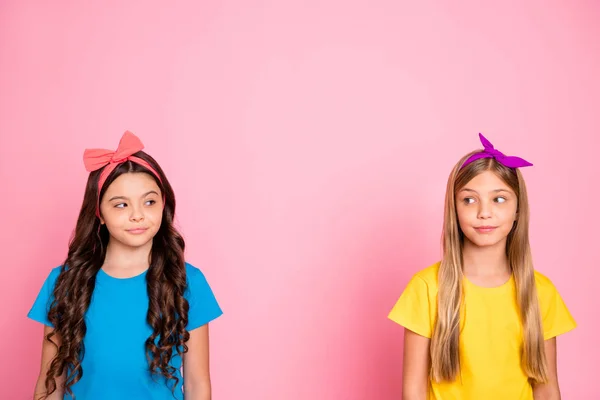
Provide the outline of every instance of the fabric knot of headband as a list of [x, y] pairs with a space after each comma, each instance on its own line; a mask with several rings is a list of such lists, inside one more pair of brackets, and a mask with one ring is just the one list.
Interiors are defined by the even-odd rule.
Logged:
[[[162, 183], [160, 176], [146, 161], [133, 155], [144, 148], [144, 146], [139, 138], [127, 130], [123, 135], [120, 141], [116, 151], [104, 149], [85, 149], [83, 158], [85, 167], [88, 172], [92, 172], [104, 168], [100, 175], [98, 183], [98, 197], [100, 194], [101, 190], [109, 175], [121, 164], [129, 160], [146, 168]], [[97, 214], [99, 217], [99, 207], [97, 207]]]
[[462, 168], [469, 164], [478, 159], [485, 158], [493, 158], [501, 164], [509, 168], [518, 168], [523, 167], [532, 166], [533, 164], [521, 158], [514, 156], [507, 156], [498, 150], [479, 132], [479, 137], [481, 142], [484, 147], [484, 150], [475, 154], [470, 157], [463, 163]]

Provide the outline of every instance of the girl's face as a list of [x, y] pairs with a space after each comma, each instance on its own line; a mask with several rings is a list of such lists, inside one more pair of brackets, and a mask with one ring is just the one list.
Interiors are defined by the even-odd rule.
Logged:
[[115, 240], [128, 247], [141, 247], [151, 242], [161, 226], [163, 210], [163, 201], [160, 189], [153, 178], [145, 173], [126, 173], [121, 175], [112, 182], [105, 192], [100, 205], [101, 222], [106, 225], [110, 235], [110, 241]]
[[483, 247], [506, 244], [506, 240], [517, 218], [517, 197], [513, 190], [500, 178], [494, 172], [486, 171], [471, 179], [456, 195], [456, 206], [459, 224], [465, 238], [476, 246]]

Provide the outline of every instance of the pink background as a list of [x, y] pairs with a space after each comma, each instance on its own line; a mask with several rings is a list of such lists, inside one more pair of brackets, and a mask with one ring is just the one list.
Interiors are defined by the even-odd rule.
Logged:
[[553, 279], [580, 326], [559, 340], [560, 378], [564, 399], [591, 399], [597, 396], [598, 279], [599, 174], [600, 82], [600, 8], [595, 1], [480, 2], [408, 1], [187, 1], [166, 7], [165, 2], [52, 2], [12, 1], [0, 4], [0, 170], [1, 188], [0, 273], [0, 375], [4, 399], [29, 399], [39, 367], [42, 327], [25, 317], [48, 271], [63, 260], [81, 200], [86, 176], [81, 159], [84, 147], [115, 147], [125, 128], [137, 133], [165, 169], [178, 195], [179, 221], [189, 247], [188, 260], [204, 270], [226, 314], [212, 326], [212, 371], [215, 399], [235, 400], [366, 399], [399, 400], [401, 384], [402, 330], [385, 317], [412, 274], [438, 260], [444, 186], [451, 167], [466, 152], [479, 147], [479, 130], [503, 151], [525, 157], [537, 165], [524, 171], [532, 205], [531, 237], [537, 269]]

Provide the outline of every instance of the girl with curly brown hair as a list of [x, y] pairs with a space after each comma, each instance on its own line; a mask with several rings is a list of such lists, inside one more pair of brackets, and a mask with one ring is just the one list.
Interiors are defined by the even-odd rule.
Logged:
[[144, 146], [135, 135], [126, 131], [116, 151], [94, 149], [85, 151], [84, 160], [89, 176], [83, 202], [65, 262], [50, 272], [28, 316], [45, 325], [40, 375], [35, 390], [34, 399], [126, 400], [139, 399], [166, 400], [189, 399], [209, 400], [211, 395], [209, 367], [208, 323], [221, 315], [221, 310], [202, 272], [184, 261], [184, 240], [174, 227], [175, 201], [173, 190], [158, 163], [142, 150]]

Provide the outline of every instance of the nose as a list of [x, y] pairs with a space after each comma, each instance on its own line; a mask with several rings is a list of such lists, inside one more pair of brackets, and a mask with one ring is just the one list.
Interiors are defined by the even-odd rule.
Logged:
[[130, 208], [131, 211], [129, 219], [134, 222], [139, 222], [143, 220], [144, 219], [144, 215], [142, 207], [141, 207], [133, 205]]
[[491, 208], [492, 208], [490, 204], [487, 203], [489, 202], [483, 202], [483, 201], [479, 203], [478, 216], [479, 219], [487, 219], [491, 217], [492, 215]]

